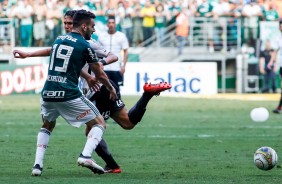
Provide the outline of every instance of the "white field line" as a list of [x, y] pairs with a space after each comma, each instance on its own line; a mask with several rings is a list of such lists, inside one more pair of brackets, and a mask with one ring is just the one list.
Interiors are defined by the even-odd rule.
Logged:
[[165, 95], [167, 94], [162, 94], [162, 96], [169, 97], [189, 98], [194, 99], [209, 99], [228, 100], [236, 100], [253, 101], [276, 101], [280, 99], [280, 94], [276, 93], [277, 94], [239, 94], [233, 93], [217, 94], [211, 95], [193, 94], [179, 93], [177, 94], [173, 94]]

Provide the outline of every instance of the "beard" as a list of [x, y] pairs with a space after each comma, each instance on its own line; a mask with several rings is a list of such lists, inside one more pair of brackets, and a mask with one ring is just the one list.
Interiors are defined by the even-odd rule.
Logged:
[[90, 40], [91, 38], [91, 34], [87, 34], [83, 37], [87, 40]]

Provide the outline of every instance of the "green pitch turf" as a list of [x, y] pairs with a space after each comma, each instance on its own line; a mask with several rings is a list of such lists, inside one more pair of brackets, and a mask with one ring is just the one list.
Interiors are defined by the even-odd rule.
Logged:
[[[253, 154], [260, 146], [269, 146], [277, 150], [278, 158], [282, 158], [282, 115], [270, 114], [269, 121], [262, 123], [255, 123], [251, 121], [249, 114], [252, 108], [263, 106], [270, 110], [278, 103], [274, 101], [254, 101], [199, 99], [154, 97], [148, 106], [147, 111], [141, 123], [132, 130], [123, 130], [110, 119], [107, 123], [107, 129], [104, 136], [115, 158], [121, 166], [123, 170], [121, 174], [114, 174], [94, 175], [89, 170], [76, 166], [76, 160], [85, 143], [84, 126], [78, 129], [70, 126], [61, 118], [58, 119], [57, 125], [51, 136], [50, 143], [45, 156], [44, 171], [42, 177], [34, 177], [30, 176], [34, 158], [37, 134], [41, 124], [39, 96], [27, 95], [25, 96], [14, 96], [0, 97], [0, 184], [16, 184], [20, 183], [31, 184], [39, 184], [43, 183], [50, 184], [79, 184], [100, 183], [107, 184], [114, 183], [127, 184], [144, 183], [159, 184], [167, 183], [172, 184], [192, 183], [207, 184], [250, 184], [281, 183], [282, 177], [282, 171], [280, 165], [269, 171], [262, 171], [256, 168], [253, 163]], [[128, 109], [134, 104], [138, 97], [123, 97]], [[103, 161], [94, 153], [93, 157], [100, 165], [104, 165]]]

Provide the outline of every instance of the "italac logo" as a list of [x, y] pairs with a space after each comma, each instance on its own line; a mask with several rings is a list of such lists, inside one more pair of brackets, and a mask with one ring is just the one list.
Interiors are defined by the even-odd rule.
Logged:
[[201, 79], [196, 77], [189, 78], [174, 76], [172, 75], [176, 75], [169, 72], [168, 72], [166, 76], [165, 75], [158, 77], [151, 77], [147, 72], [141, 73], [137, 72], [139, 73], [136, 73], [136, 90], [137, 92], [141, 92], [143, 90], [142, 88], [144, 83], [149, 82], [156, 83], [163, 82], [167, 82], [171, 84], [172, 84], [172, 88], [166, 91], [171, 92], [183, 92], [200, 93], [201, 91]]
[[20, 68], [16, 68], [16, 69], [12, 71], [8, 70], [0, 71], [0, 95], [8, 95], [14, 92], [17, 93], [21, 93], [27, 91], [29, 91], [42, 88], [44, 84], [45, 80], [47, 76], [47, 71], [44, 67], [40, 65], [35, 65], [37, 66], [31, 66]]

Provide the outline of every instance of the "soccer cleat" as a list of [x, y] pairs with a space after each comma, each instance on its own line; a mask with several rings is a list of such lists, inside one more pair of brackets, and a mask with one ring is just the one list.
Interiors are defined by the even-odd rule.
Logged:
[[163, 83], [161, 82], [157, 84], [145, 83], [143, 87], [144, 91], [147, 92], [154, 94], [152, 95], [157, 95], [157, 97], [160, 93], [160, 92], [170, 89], [172, 87], [171, 84], [170, 84], [166, 82]]
[[96, 163], [91, 157], [87, 157], [82, 155], [81, 153], [77, 161], [77, 162], [79, 166], [85, 167], [89, 169], [94, 173], [97, 174], [95, 173], [100, 174], [104, 174], [105, 172], [103, 168], [97, 164]]
[[120, 167], [113, 169], [112, 169], [107, 166], [105, 166], [104, 169], [105, 173], [112, 173], [117, 174], [122, 172], [121, 168]]
[[41, 168], [39, 164], [37, 164], [32, 168], [32, 171], [31, 175], [34, 176], [41, 176], [43, 169], [44, 168]]
[[281, 112], [281, 110], [277, 108], [275, 109], [271, 112], [278, 114], [282, 113]]

